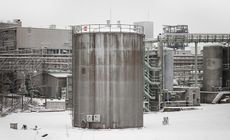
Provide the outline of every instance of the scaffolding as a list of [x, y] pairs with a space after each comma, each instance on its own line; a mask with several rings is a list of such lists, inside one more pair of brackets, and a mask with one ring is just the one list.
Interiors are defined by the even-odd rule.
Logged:
[[161, 87], [160, 87], [162, 83], [161, 82], [161, 65], [160, 60], [159, 51], [156, 49], [147, 48], [145, 51], [145, 55], [144, 62], [145, 65], [144, 70], [144, 81], [145, 79], [144, 86], [144, 97], [143, 108], [145, 112], [155, 111], [159, 110], [160, 107], [159, 98], [161, 98], [160, 94], [161, 90], [160, 92]]
[[[175, 53], [179, 51], [175, 51], [174, 56], [174, 73], [174, 77], [177, 81], [179, 86], [193, 86], [195, 82], [194, 75], [194, 64], [195, 58], [193, 54], [177, 54]], [[199, 54], [197, 58], [197, 67], [198, 73], [197, 71], [198, 79], [198, 85], [201, 86], [202, 84], [203, 65], [203, 55], [201, 54]]]
[[13, 51], [6, 53], [4, 53], [0, 54], [0, 71], [26, 71], [30, 73], [31, 72], [50, 71], [50, 70], [59, 71], [71, 71], [72, 54], [47, 54], [41, 49], [42, 50], [30, 51], [32, 52], [18, 51]]
[[3, 52], [7, 52], [11, 50], [15, 50], [16, 48], [16, 28], [10, 27], [5, 28], [7, 27], [3, 28], [0, 28], [0, 51]]
[[[31, 77], [32, 76], [38, 74], [42, 72], [53, 72], [51, 71], [60, 72], [70, 72], [72, 68], [72, 55], [70, 54], [49, 54], [43, 53], [47, 51], [42, 50], [33, 50], [29, 51], [21, 50], [10, 51], [7, 53], [1, 53], [0, 56], [0, 87], [2, 94], [13, 93], [17, 93], [18, 90], [25, 84], [25, 80], [27, 76]], [[2, 90], [4, 89], [9, 89], [7, 90]], [[14, 89], [16, 90], [12, 90], [12, 88]]]

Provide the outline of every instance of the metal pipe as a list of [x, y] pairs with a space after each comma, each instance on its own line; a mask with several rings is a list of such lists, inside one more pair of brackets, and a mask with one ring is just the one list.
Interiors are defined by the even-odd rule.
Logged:
[[198, 42], [195, 42], [195, 85], [193, 86], [197, 87], [197, 64], [198, 66], [197, 61], [197, 52]]
[[161, 70], [161, 79], [160, 77], [161, 81], [160, 92], [158, 96], [158, 108], [160, 111], [161, 107], [160, 108], [161, 104], [161, 95], [163, 94], [164, 82], [164, 51], [163, 46], [164, 48], [163, 42], [160, 41], [158, 45], [158, 46], [160, 50], [160, 54], [161, 66], [160, 64]]

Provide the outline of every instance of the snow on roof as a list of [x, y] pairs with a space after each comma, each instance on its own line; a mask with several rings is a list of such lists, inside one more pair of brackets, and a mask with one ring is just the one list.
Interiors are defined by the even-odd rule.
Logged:
[[48, 73], [49, 75], [59, 78], [64, 78], [71, 75], [70, 73]]
[[63, 99], [59, 99], [61, 100], [57, 99], [47, 99], [47, 102], [65, 102], [65, 100]]

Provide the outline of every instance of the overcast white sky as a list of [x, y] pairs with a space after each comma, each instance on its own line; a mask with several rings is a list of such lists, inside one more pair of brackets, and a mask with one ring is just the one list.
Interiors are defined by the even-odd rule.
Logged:
[[92, 23], [105, 23], [106, 20], [110, 18], [110, 8], [111, 10], [111, 15], [112, 23], [116, 23], [117, 20], [121, 20], [121, 23], [132, 23], [138, 21], [154, 21], [154, 34], [156, 35], [162, 31], [162, 24], [168, 24], [172, 25], [179, 24], [188, 24], [189, 26], [190, 32], [197, 33], [230, 33], [230, 0], [0, 0], [1, 7], [0, 8], [0, 21], [5, 21], [17, 18], [21, 19], [23, 23], [23, 26], [40, 27], [47, 27], [51, 24], [56, 24], [58, 28], [64, 28], [69, 25]]

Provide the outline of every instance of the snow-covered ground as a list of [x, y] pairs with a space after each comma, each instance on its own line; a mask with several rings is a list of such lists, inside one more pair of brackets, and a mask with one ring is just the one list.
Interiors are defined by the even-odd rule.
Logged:
[[[50, 140], [119, 140], [123, 139], [138, 140], [142, 140], [146, 139], [153, 140], [230, 140], [230, 104], [217, 104], [215, 105], [202, 105], [200, 110], [195, 110], [175, 112], [161, 112], [146, 114], [144, 114], [144, 127], [139, 129], [125, 129], [95, 130], [72, 128], [71, 123], [71, 117], [70, 112], [53, 112], [35, 113], [37, 112], [29, 113], [14, 113], [5, 117], [0, 118], [0, 140], [44, 140], [42, 139]], [[18, 127], [21, 128], [22, 124], [26, 124], [28, 126], [28, 130], [20, 130], [22, 129], [14, 130], [9, 128], [10, 123], [14, 123], [12, 122], [18, 123]], [[169, 125], [162, 125], [163, 117], [169, 117]], [[34, 131], [32, 128], [37, 125], [39, 129], [38, 131]], [[40, 137], [44, 134], [49, 134], [45, 137]]]

